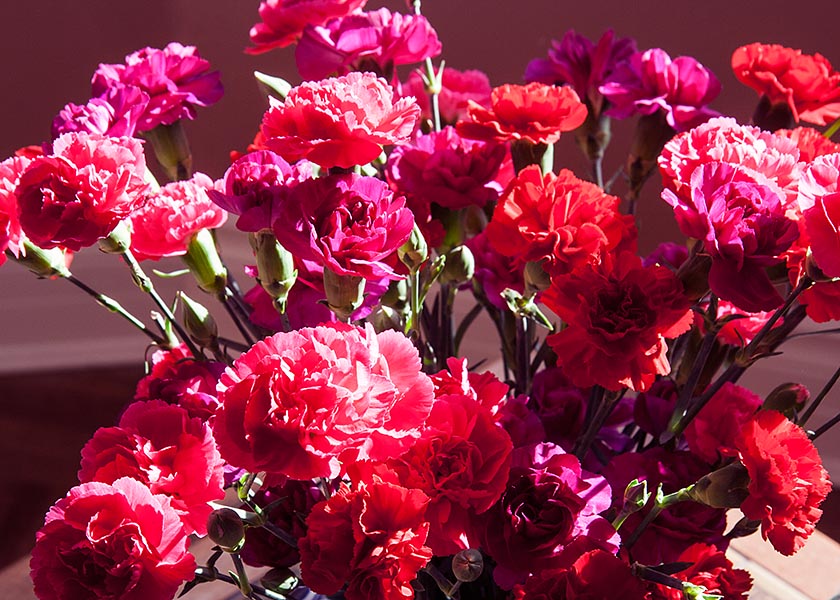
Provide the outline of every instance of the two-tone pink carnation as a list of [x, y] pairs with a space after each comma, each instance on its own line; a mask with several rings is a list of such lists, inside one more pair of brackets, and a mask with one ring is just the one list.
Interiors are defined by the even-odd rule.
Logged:
[[400, 455], [418, 439], [431, 409], [434, 396], [432, 382], [422, 372], [418, 352], [406, 337], [392, 330], [376, 334], [369, 324], [366, 329], [338, 323], [273, 335], [255, 344], [226, 371], [218, 384], [220, 405], [212, 426], [223, 458], [252, 472], [264, 471], [283, 474], [295, 479], [335, 476], [352, 461], [369, 459], [379, 461]]
[[0, 266], [5, 262], [7, 250], [17, 257], [21, 252], [21, 246], [25, 238], [19, 222], [17, 201], [15, 190], [19, 182], [20, 176], [29, 164], [31, 159], [21, 156], [13, 156], [0, 163]]
[[127, 56], [124, 64], [101, 64], [93, 76], [92, 85], [94, 97], [105, 96], [110, 88], [125, 86], [135, 86], [148, 95], [148, 103], [138, 120], [137, 127], [139, 131], [148, 131], [160, 125], [170, 125], [183, 118], [194, 119], [196, 107], [211, 106], [223, 96], [223, 89], [218, 72], [209, 72], [210, 64], [199, 56], [194, 46], [185, 46], [176, 42], [172, 42], [162, 49], [146, 47]]
[[394, 99], [394, 89], [384, 80], [371, 73], [354, 73], [317, 82], [306, 82], [292, 89], [283, 102], [271, 100], [272, 107], [264, 114], [261, 130], [267, 147], [291, 162], [305, 158], [325, 168], [338, 167], [347, 168], [371, 162], [381, 154], [382, 146], [405, 142], [414, 129], [420, 110], [413, 98]]
[[138, 121], [148, 107], [149, 95], [133, 85], [121, 85], [117, 84], [106, 89], [103, 96], [90, 99], [85, 105], [67, 104], [54, 119], [51, 128], [51, 134], [53, 139], [64, 133], [78, 131], [114, 137], [130, 137], [134, 136]]
[[413, 215], [405, 205], [404, 199], [395, 195], [384, 182], [376, 178], [349, 174], [328, 176], [304, 181], [293, 188], [274, 223], [275, 235], [289, 251], [300, 258], [313, 261], [337, 274], [375, 280], [400, 278], [396, 251], [410, 236], [414, 223]]
[[141, 260], [184, 255], [191, 241], [198, 232], [204, 229], [214, 229], [222, 226], [227, 221], [227, 212], [211, 201], [207, 191], [214, 189], [215, 184], [209, 177], [201, 173], [197, 173], [189, 180], [169, 183], [156, 192], [147, 196], [145, 201], [130, 217], [132, 228], [131, 248], [136, 257]]
[[79, 132], [70, 132], [54, 140], [52, 155], [34, 158], [20, 177], [16, 192], [21, 226], [27, 237], [38, 246], [45, 248], [61, 246], [76, 251], [93, 244], [110, 233], [116, 226], [142, 203], [147, 187], [144, 179], [146, 168], [141, 142], [132, 138], [111, 138]]
[[840, 223], [840, 154], [829, 154], [817, 158], [808, 166], [803, 174], [799, 185], [798, 206], [802, 212], [804, 224], [813, 257], [820, 269], [829, 277], [840, 277], [840, 232], [837, 227]]
[[393, 13], [385, 7], [372, 12], [361, 12], [330, 20], [322, 26], [310, 26], [305, 29], [296, 49], [295, 55], [298, 71], [304, 79], [317, 80], [334, 74], [342, 75], [352, 71], [369, 71], [390, 80], [397, 66], [417, 63], [439, 54], [442, 47], [436, 33], [426, 18], [421, 15]]
[[720, 83], [712, 72], [693, 58], [684, 56], [673, 59], [662, 49], [654, 48], [634, 55], [611, 75], [599, 89], [610, 105], [605, 114], [621, 119], [635, 114], [650, 115], [662, 111], [669, 126], [678, 132], [685, 131], [702, 123], [719, 114], [706, 106], [717, 97], [721, 89]]

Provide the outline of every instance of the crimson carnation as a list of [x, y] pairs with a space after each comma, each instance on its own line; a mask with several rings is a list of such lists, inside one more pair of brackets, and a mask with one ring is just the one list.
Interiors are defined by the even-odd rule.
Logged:
[[686, 440], [691, 451], [709, 464], [716, 464], [725, 456], [733, 454], [735, 441], [745, 423], [750, 420], [763, 403], [760, 397], [746, 388], [727, 382], [711, 398], [690, 423], [685, 432]]
[[354, 492], [344, 486], [328, 500], [316, 505], [307, 519], [307, 535], [300, 540], [301, 572], [304, 579], [314, 592], [327, 595], [334, 595], [347, 583], [344, 595], [348, 600], [406, 600], [415, 597], [411, 582], [432, 556], [432, 550], [425, 545], [429, 524], [425, 516], [428, 499], [420, 490], [404, 488], [374, 479], [360, 485]]
[[212, 510], [208, 502], [223, 498], [223, 464], [210, 429], [200, 418], [192, 417], [182, 408], [159, 401], [132, 403], [122, 415], [118, 426], [98, 429], [81, 451], [82, 458], [78, 476], [80, 483], [95, 481], [109, 483], [126, 476], [138, 480], [156, 494], [164, 494], [170, 497], [173, 509], [180, 515], [188, 532], [205, 535], [207, 518]]
[[610, 507], [611, 490], [605, 479], [582, 469], [576, 457], [551, 444], [540, 444], [514, 450], [508, 484], [501, 498], [485, 515], [481, 533], [482, 548], [495, 560], [494, 579], [503, 589], [510, 589], [517, 583], [522, 583], [529, 574], [563, 566], [574, 560], [581, 553], [598, 548], [615, 552], [618, 548], [618, 535], [610, 522], [598, 515]]
[[260, 3], [259, 14], [261, 21], [251, 28], [249, 34], [254, 47], [246, 48], [248, 54], [260, 54], [275, 48], [282, 48], [290, 45], [298, 40], [306, 25], [322, 25], [331, 18], [344, 16], [364, 7], [367, 0], [265, 0]]
[[583, 554], [568, 567], [538, 572], [528, 578], [523, 586], [517, 586], [514, 597], [518, 600], [613, 600], [617, 598], [624, 600], [647, 600], [648, 596], [644, 585], [641, 580], [635, 577], [627, 564], [612, 554], [603, 550], [598, 549]]
[[[722, 551], [711, 545], [698, 543], [687, 548], [679, 557], [677, 562], [692, 564], [687, 568], [670, 575], [676, 579], [705, 588], [705, 593], [713, 596], [718, 595], [721, 600], [747, 600], [747, 595], [752, 586], [752, 578], [746, 570], [733, 568], [733, 564]], [[682, 590], [657, 584], [649, 583], [650, 600], [684, 600], [685, 596]]]
[[818, 125], [826, 125], [840, 117], [840, 73], [834, 70], [828, 60], [820, 54], [808, 55], [801, 51], [775, 44], [753, 43], [736, 49], [731, 60], [733, 72], [740, 81], [768, 99], [771, 105], [787, 105], [796, 123], [801, 120]]
[[190, 243], [198, 232], [204, 229], [214, 229], [222, 226], [227, 220], [227, 212], [211, 201], [207, 193], [214, 188], [215, 184], [210, 178], [202, 173], [196, 173], [190, 180], [173, 182], [165, 185], [155, 192], [147, 196], [144, 203], [130, 215], [132, 230], [131, 249], [138, 260], [157, 260], [163, 257], [180, 256], [186, 254]]
[[183, 582], [192, 579], [196, 565], [194, 557], [187, 551], [188, 535], [166, 496], [152, 494], [143, 484], [126, 477], [109, 484], [93, 482], [74, 487], [49, 510], [44, 526], [37, 534], [30, 564], [35, 594], [42, 600], [119, 599], [126, 600], [171, 600]]
[[395, 196], [386, 183], [376, 178], [351, 174], [322, 177], [301, 182], [292, 189], [286, 201], [281, 205], [278, 217], [274, 223], [274, 233], [287, 249], [299, 258], [312, 261], [340, 275], [360, 277], [374, 281], [402, 278], [396, 271], [401, 268], [396, 251], [410, 236], [415, 219], [402, 198]]
[[21, 228], [35, 244], [43, 248], [63, 247], [76, 251], [91, 245], [108, 234], [142, 202], [147, 185], [144, 181], [146, 166], [141, 142], [132, 138], [111, 138], [80, 132], [61, 135], [53, 142], [53, 154], [33, 159], [21, 176], [16, 190]]
[[148, 95], [148, 102], [137, 123], [138, 131], [149, 131], [160, 125], [171, 125], [182, 118], [195, 119], [195, 107], [206, 107], [215, 103], [224, 95], [219, 72], [208, 72], [211, 64], [199, 56], [194, 46], [186, 46], [172, 41], [163, 50], [147, 47], [126, 56], [124, 64], [100, 64], [92, 79], [93, 96], [97, 97], [106, 96], [111, 88], [126, 86], [137, 87]]
[[532, 82], [524, 86], [508, 84], [495, 88], [491, 91], [490, 107], [486, 108], [472, 101], [468, 104], [468, 119], [457, 123], [457, 131], [462, 137], [488, 141], [492, 140], [501, 142], [521, 140], [536, 144], [554, 144], [559, 138], [561, 133], [575, 129], [583, 123], [588, 112], [573, 89], [568, 87], [557, 87], [536, 82]]
[[21, 247], [25, 237], [21, 229], [18, 214], [17, 198], [15, 192], [19, 182], [20, 176], [26, 169], [31, 161], [27, 158], [22, 156], [13, 156], [0, 163], [0, 266], [5, 262], [7, 250], [17, 257], [21, 252]]
[[368, 163], [377, 158], [382, 151], [382, 146], [405, 142], [414, 129], [420, 110], [413, 98], [394, 99], [394, 91], [386, 81], [371, 73], [353, 72], [341, 77], [315, 82], [306, 82], [292, 89], [283, 102], [271, 99], [272, 106], [264, 115], [261, 129], [267, 146], [289, 161], [295, 161], [305, 158], [325, 168], [338, 167], [347, 168]]
[[692, 319], [688, 299], [684, 296], [682, 285], [670, 270], [661, 266], [642, 267], [640, 259], [629, 253], [622, 253], [598, 265], [587, 265], [567, 275], [553, 277], [551, 287], [543, 293], [543, 303], [568, 324], [566, 328], [548, 338], [548, 343], [558, 356], [558, 363], [573, 384], [579, 387], [589, 387], [597, 384], [611, 390], [619, 390], [625, 386], [635, 391], [646, 391], [657, 376], [670, 373], [665, 339], [676, 337], [689, 329]]
[[[490, 107], [491, 89], [489, 79], [484, 72], [477, 70], [470, 70], [460, 71], [447, 66], [443, 71], [441, 84], [442, 88], [438, 96], [439, 111], [441, 120], [443, 124], [453, 125], [457, 122], [467, 117], [470, 100], [485, 108]], [[430, 120], [433, 118], [428, 94], [421, 75], [416, 70], [410, 73], [405, 83], [400, 87], [400, 96], [414, 96], [421, 109], [422, 118]]]
[[776, 411], [764, 410], [744, 425], [736, 444], [740, 459], [750, 475], [749, 495], [740, 506], [746, 518], [761, 522], [761, 532], [764, 539], [768, 539], [776, 550], [785, 555], [792, 555], [803, 546], [806, 539], [814, 532], [816, 524], [822, 514], [819, 506], [831, 490], [831, 483], [817, 451], [804, 430]]
[[295, 479], [338, 475], [341, 464], [364, 459], [383, 460], [399, 455], [419, 438], [433, 401], [433, 385], [421, 371], [418, 353], [406, 337], [393, 331], [375, 334], [370, 324], [366, 329], [337, 323], [274, 335], [255, 344], [223, 374], [218, 388], [220, 404], [213, 425], [220, 451], [225, 459], [252, 472], [264, 471], [283, 474]]
[[426, 18], [421, 15], [393, 13], [385, 7], [374, 11], [356, 13], [330, 20], [322, 26], [308, 26], [304, 30], [295, 52], [295, 57], [298, 70], [304, 79], [318, 80], [334, 74], [342, 75], [352, 71], [370, 71], [389, 80], [393, 78], [394, 68], [401, 65], [419, 63], [440, 53], [442, 47], [436, 33]]
[[539, 167], [533, 164], [520, 171], [499, 200], [486, 230], [491, 244], [503, 255], [513, 257], [521, 264], [531, 261], [540, 262], [547, 273], [553, 276], [568, 273], [583, 265], [600, 262], [606, 253], [621, 250], [635, 251], [636, 231], [632, 217], [618, 213], [620, 199], [607, 194], [596, 185], [579, 179], [569, 170], [563, 169], [556, 175], [550, 172], [543, 175]]

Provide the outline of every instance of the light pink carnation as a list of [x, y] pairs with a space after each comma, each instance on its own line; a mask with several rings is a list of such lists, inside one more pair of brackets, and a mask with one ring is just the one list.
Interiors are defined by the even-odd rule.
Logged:
[[431, 380], [422, 372], [418, 352], [404, 335], [391, 330], [376, 334], [370, 324], [364, 329], [339, 323], [278, 334], [260, 341], [244, 354], [223, 374], [218, 388], [220, 404], [213, 427], [222, 457], [252, 472], [263, 471], [283, 474], [295, 479], [337, 475], [349, 464], [357, 460], [383, 460], [400, 455], [418, 439], [431, 409], [434, 395]]
[[201, 173], [196, 173], [191, 180], [168, 183], [158, 191], [148, 196], [143, 205], [130, 216], [133, 231], [131, 243], [131, 250], [139, 260], [151, 259], [156, 260], [163, 257], [176, 256], [185, 254], [192, 237], [201, 230], [218, 228], [226, 222], [228, 214], [208, 198], [208, 191], [214, 189], [214, 182], [207, 176]]
[[53, 142], [53, 154], [34, 159], [21, 176], [16, 192], [21, 226], [26, 235], [37, 245], [46, 248], [62, 246], [75, 251], [91, 245], [108, 234], [142, 202], [147, 186], [144, 180], [146, 166], [141, 142], [132, 138], [111, 138], [79, 132], [63, 134]]
[[[480, 70], [470, 70], [460, 71], [447, 66], [443, 71], [441, 92], [438, 96], [439, 107], [441, 120], [446, 124], [453, 125], [458, 121], [466, 118], [468, 105], [472, 101], [485, 108], [490, 108], [491, 87], [488, 76]], [[422, 79], [418, 71], [412, 71], [407, 80], [401, 87], [400, 92], [402, 97], [411, 96], [416, 98], [422, 112], [422, 116], [427, 119], [432, 119], [429, 97]]]
[[15, 191], [21, 174], [31, 162], [29, 158], [18, 156], [13, 156], [0, 163], [0, 266], [6, 261], [5, 251], [8, 250], [16, 256], [20, 255], [23, 233], [19, 223], [17, 202]]
[[271, 100], [272, 106], [264, 115], [261, 130], [266, 140], [266, 146], [291, 162], [305, 158], [325, 168], [338, 167], [347, 168], [368, 163], [378, 157], [382, 150], [381, 146], [405, 142], [414, 129], [420, 110], [413, 98], [404, 98], [394, 101], [394, 91], [387, 82], [371, 73], [354, 73], [318, 82], [306, 82], [291, 90], [284, 101]]

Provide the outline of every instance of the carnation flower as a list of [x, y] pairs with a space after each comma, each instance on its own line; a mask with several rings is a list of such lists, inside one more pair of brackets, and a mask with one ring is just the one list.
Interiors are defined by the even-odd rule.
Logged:
[[53, 155], [35, 158], [21, 175], [16, 191], [21, 227], [31, 241], [42, 248], [65, 247], [74, 251], [91, 245], [108, 234], [142, 202], [147, 185], [144, 181], [146, 165], [141, 143], [133, 138], [111, 138], [80, 132], [71, 132], [58, 137], [53, 144]]
[[676, 337], [690, 328], [692, 316], [681, 284], [669, 269], [657, 266], [644, 268], [637, 257], [629, 253], [621, 254], [598, 265], [586, 265], [567, 275], [554, 277], [550, 288], [543, 293], [542, 301], [568, 325], [565, 329], [548, 337], [548, 343], [558, 356], [558, 363], [572, 383], [580, 387], [600, 385], [612, 391], [627, 387], [635, 391], [646, 391], [657, 376], [670, 373], [665, 339]]
[[149, 96], [138, 88], [131, 85], [115, 85], [105, 90], [103, 96], [90, 99], [85, 105], [67, 104], [52, 121], [51, 134], [53, 139], [64, 133], [78, 131], [112, 137], [130, 137], [134, 136], [138, 120], [147, 108]]
[[[750, 343], [756, 335], [773, 315], [774, 311], [745, 312], [727, 300], [718, 300], [718, 308], [716, 318], [719, 322], [725, 319], [729, 319], [720, 329], [716, 339], [721, 343], [738, 347], [742, 347]], [[695, 314], [695, 324], [701, 332], [705, 333], [703, 318], [699, 314]], [[784, 322], [784, 318], [779, 318], [774, 324], [772, 328], [780, 327]]]
[[76, 598], [138, 600], [169, 600], [174, 597], [180, 585], [194, 576], [195, 559], [187, 550], [189, 538], [176, 512], [171, 508], [169, 498], [152, 494], [146, 486], [125, 476], [111, 485], [97, 482], [85, 483], [70, 490], [65, 498], [58, 501], [47, 514], [44, 526], [37, 534], [30, 564], [35, 594], [42, 600], [67, 600]]
[[515, 258], [520, 265], [530, 261], [540, 262], [547, 273], [554, 275], [568, 273], [585, 264], [600, 262], [605, 254], [621, 249], [635, 250], [636, 231], [632, 217], [621, 215], [618, 211], [620, 201], [617, 197], [606, 194], [596, 185], [579, 179], [569, 170], [563, 169], [556, 175], [550, 172], [543, 175], [539, 167], [535, 165], [524, 168], [507, 188], [497, 204], [486, 232], [495, 249], [503, 255]]
[[528, 578], [523, 586], [517, 586], [514, 592], [514, 599], [519, 600], [612, 600], [618, 598], [625, 600], [649, 600], [642, 580], [635, 577], [627, 564], [609, 552], [598, 549], [583, 554], [567, 567], [537, 572]]
[[546, 440], [562, 447], [566, 452], [571, 452], [575, 442], [583, 430], [590, 390], [572, 385], [561, 368], [548, 368], [538, 372], [533, 379], [529, 403], [535, 413], [539, 417], [546, 434]]
[[482, 207], [498, 198], [506, 183], [499, 181], [501, 167], [507, 155], [505, 145], [462, 139], [452, 127], [446, 127], [441, 131], [419, 136], [409, 143], [396, 147], [387, 160], [386, 173], [389, 182], [395, 190], [425, 204], [434, 203], [445, 208], [458, 209], [474, 206]]
[[492, 305], [501, 310], [506, 309], [507, 304], [501, 293], [506, 289], [512, 289], [524, 294], [524, 266], [513, 257], [503, 255], [496, 251], [490, 241], [485, 229], [479, 234], [469, 239], [465, 243], [472, 253], [475, 260], [475, 271], [473, 279]]
[[80, 483], [93, 481], [112, 483], [121, 477], [128, 476], [141, 482], [156, 494], [164, 494], [170, 497], [172, 508], [181, 516], [188, 533], [206, 534], [206, 521], [212, 510], [209, 502], [223, 498], [223, 464], [210, 429], [199, 417], [192, 417], [181, 407], [155, 400], [147, 402], [135, 402], [128, 407], [121, 417], [118, 426], [98, 429], [81, 451], [82, 459], [78, 475]]
[[813, 257], [820, 269], [829, 277], [840, 277], [840, 233], [837, 228], [840, 221], [840, 154], [830, 154], [816, 158], [807, 168], [800, 179], [798, 202]]
[[663, 110], [667, 124], [678, 132], [686, 131], [719, 114], [706, 106], [717, 97], [721, 89], [720, 83], [711, 71], [691, 57], [679, 57], [673, 60], [663, 49], [656, 48], [636, 53], [615, 71], [599, 89], [610, 105], [605, 114], [621, 119], [635, 114], [649, 115]]
[[340, 464], [365, 459], [382, 460], [399, 455], [418, 439], [432, 405], [433, 389], [430, 379], [420, 371], [419, 355], [409, 340], [398, 333], [389, 330], [376, 335], [370, 325], [365, 330], [339, 323], [278, 334], [256, 343], [223, 374], [218, 388], [220, 404], [213, 426], [220, 452], [225, 459], [252, 472], [264, 471], [283, 474], [295, 479], [337, 475], [341, 471]]
[[305, 160], [290, 166], [281, 156], [267, 150], [252, 151], [238, 158], [225, 173], [222, 188], [207, 190], [211, 200], [225, 210], [239, 216], [235, 226], [242, 231], [256, 232], [262, 229], [270, 229], [278, 214], [280, 205], [288, 195], [289, 189], [300, 181], [313, 177], [313, 165]]
[[224, 363], [214, 361], [196, 360], [186, 346], [182, 344], [168, 350], [157, 350], [151, 355], [151, 371], [137, 383], [134, 400], [139, 401], [160, 400], [183, 407], [191, 417], [198, 417], [206, 421], [215, 412], [218, 402], [216, 395], [216, 388], [218, 380], [225, 368]]
[[573, 90], [567, 87], [557, 87], [534, 82], [524, 86], [508, 84], [492, 89], [490, 107], [486, 108], [472, 101], [468, 105], [468, 119], [457, 123], [457, 130], [460, 135], [469, 139], [504, 141], [524, 140], [533, 144], [554, 144], [563, 132], [570, 131], [581, 125], [586, 118], [587, 110]]
[[265, 0], [260, 3], [259, 14], [262, 21], [253, 26], [250, 31], [250, 38], [254, 46], [244, 50], [250, 54], [259, 54], [275, 48], [282, 48], [290, 45], [298, 39], [307, 25], [322, 25], [331, 18], [344, 16], [364, 7], [367, 0]]
[[760, 397], [746, 388], [727, 382], [712, 397], [689, 424], [685, 431], [686, 440], [691, 451], [709, 464], [716, 464], [724, 457], [733, 455], [736, 439], [740, 434], [741, 428], [750, 420], [763, 403]]
[[262, 130], [267, 146], [289, 161], [295, 161], [305, 158], [325, 168], [338, 167], [347, 168], [371, 162], [382, 153], [381, 146], [405, 142], [414, 129], [420, 110], [412, 98], [394, 99], [394, 91], [387, 82], [371, 73], [350, 73], [344, 76], [316, 82], [306, 82], [292, 89], [283, 103], [271, 98], [272, 107], [263, 116]]
[[0, 163], [0, 266], [6, 261], [6, 250], [10, 251], [16, 257], [20, 255], [22, 242], [25, 238], [19, 222], [17, 200], [15, 192], [19, 182], [20, 176], [26, 169], [31, 161], [25, 157], [13, 156]]
[[105, 96], [110, 88], [128, 85], [137, 87], [148, 95], [148, 104], [139, 119], [136, 127], [141, 131], [149, 131], [160, 125], [171, 125], [182, 118], [195, 119], [195, 107], [206, 107], [215, 103], [224, 95], [219, 72], [208, 72], [211, 64], [199, 56], [195, 47], [173, 42], [161, 49], [147, 47], [126, 56], [125, 64], [101, 64], [95, 73], [92, 82], [94, 96]]
[[494, 579], [503, 589], [511, 589], [515, 584], [524, 582], [527, 575], [562, 566], [578, 557], [563, 554], [568, 546], [581, 553], [598, 548], [612, 552], [618, 549], [618, 535], [610, 523], [598, 515], [609, 507], [611, 490], [604, 478], [582, 470], [576, 456], [565, 453], [553, 444], [540, 444], [513, 451], [508, 485], [500, 500], [486, 513], [482, 533], [482, 548], [495, 560]]
[[697, 167], [691, 178], [691, 201], [687, 202], [667, 188], [662, 193], [662, 198], [672, 206], [681, 231], [687, 236], [703, 240], [705, 252], [711, 256], [712, 264], [709, 276], [709, 286], [716, 295], [731, 302], [743, 311], [754, 312], [773, 309], [782, 304], [782, 299], [770, 280], [764, 268], [780, 263], [782, 253], [788, 249], [798, 236], [797, 224], [785, 215], [782, 200], [777, 193], [777, 188], [771, 187], [758, 175], [727, 163], [711, 162]]
[[[469, 102], [472, 101], [484, 108], [490, 107], [491, 89], [489, 79], [484, 72], [477, 70], [470, 70], [460, 71], [447, 66], [443, 71], [441, 82], [441, 90], [438, 96], [438, 101], [440, 117], [443, 124], [453, 125], [457, 122], [467, 117]], [[409, 75], [406, 82], [401, 86], [400, 95], [404, 97], [411, 96], [415, 97], [420, 108], [422, 117], [429, 120], [433, 118], [428, 95], [423, 79], [417, 71], [413, 71]]]
[[[677, 562], [691, 564], [691, 566], [670, 575], [676, 579], [704, 588], [706, 593], [713, 597], [719, 596], [721, 600], [747, 600], [747, 595], [752, 586], [752, 579], [748, 572], [742, 569], [735, 569], [726, 554], [710, 544], [697, 543], [687, 548], [679, 557]], [[653, 583], [648, 583], [650, 595], [646, 600], [684, 600], [685, 596], [682, 590]]]
[[300, 540], [301, 572], [304, 579], [314, 592], [327, 595], [335, 594], [347, 584], [344, 595], [349, 600], [409, 600], [415, 596], [411, 582], [432, 556], [432, 550], [425, 545], [429, 524], [425, 516], [428, 499], [420, 490], [405, 488], [375, 480], [363, 482], [354, 492], [344, 486], [329, 499], [315, 506], [307, 519], [307, 535]]
[[796, 145], [800, 153], [800, 160], [806, 163], [814, 161], [817, 157], [829, 154], [840, 153], [840, 144], [835, 143], [821, 134], [818, 130], [811, 127], [798, 127], [794, 129], [781, 129], [774, 132], [775, 135], [785, 137], [792, 140]]
[[612, 30], [606, 31], [596, 44], [573, 30], [568, 30], [560, 41], [552, 40], [547, 59], [533, 59], [526, 67], [525, 80], [529, 82], [536, 81], [547, 84], [572, 86], [580, 98], [587, 102], [596, 115], [602, 112], [603, 96], [598, 89], [616, 69], [620, 65], [627, 61], [636, 51], [635, 41], [630, 38], [616, 38]]
[[403, 199], [395, 196], [384, 182], [376, 178], [350, 174], [323, 177], [302, 182], [293, 188], [288, 199], [282, 204], [280, 213], [274, 224], [275, 235], [289, 251], [300, 258], [313, 261], [340, 275], [360, 277], [374, 281], [399, 278], [397, 250], [410, 236], [414, 223], [413, 215], [406, 207]]
[[840, 117], [840, 73], [834, 70], [828, 60], [820, 54], [808, 55], [801, 51], [774, 44], [753, 43], [736, 49], [731, 60], [733, 72], [740, 81], [768, 99], [771, 105], [786, 105], [797, 124], [800, 120], [819, 125], [826, 125]]
[[439, 54], [442, 47], [436, 33], [426, 18], [421, 15], [393, 13], [385, 7], [375, 11], [355, 13], [328, 21], [322, 26], [308, 26], [304, 30], [295, 52], [295, 56], [298, 70], [304, 79], [317, 80], [334, 74], [343, 75], [352, 71], [370, 71], [390, 81], [397, 66], [416, 63]]
[[468, 368], [467, 359], [459, 359], [455, 357], [450, 357], [446, 359], [447, 368], [431, 376], [435, 391], [435, 398], [447, 395], [462, 395], [475, 400], [494, 415], [498, 415], [500, 409], [506, 401], [509, 386], [501, 381], [490, 371], [479, 373]]
[[776, 550], [785, 555], [791, 555], [801, 548], [805, 541], [813, 532], [822, 512], [819, 506], [831, 490], [831, 483], [817, 451], [804, 430], [776, 411], [764, 410], [743, 426], [736, 444], [740, 459], [750, 475], [749, 495], [740, 506], [746, 518], [761, 522], [761, 535], [768, 539]]
[[192, 239], [201, 229], [214, 229], [222, 226], [227, 220], [227, 213], [209, 199], [208, 192], [214, 188], [214, 182], [202, 173], [196, 173], [190, 180], [173, 182], [165, 185], [158, 191], [148, 195], [143, 203], [130, 217], [132, 228], [131, 250], [138, 260], [157, 260], [163, 257], [180, 256], [185, 254]]

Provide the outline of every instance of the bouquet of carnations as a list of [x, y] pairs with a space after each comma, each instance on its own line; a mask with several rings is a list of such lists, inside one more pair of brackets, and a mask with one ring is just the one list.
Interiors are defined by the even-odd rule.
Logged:
[[[747, 368], [778, 351], [807, 317], [819, 323], [840, 319], [840, 147], [829, 139], [840, 126], [840, 76], [822, 56], [758, 42], [735, 50], [731, 62], [737, 78], [760, 93], [751, 126], [720, 115], [708, 106], [721, 91], [717, 78], [699, 62], [606, 33], [595, 43], [571, 31], [525, 69], [527, 84], [492, 87], [484, 73], [445, 67], [438, 37], [414, 0], [404, 14], [364, 10], [365, 0], [264, 0], [251, 35], [252, 54], [293, 45], [302, 84], [293, 86], [275, 75], [256, 74], [271, 101], [256, 136], [218, 181], [194, 170], [182, 122], [222, 97], [220, 78], [190, 45], [145, 48], [95, 71], [87, 104], [68, 104], [53, 121], [52, 140], [0, 162], [0, 251], [41, 277], [67, 280], [148, 337], [147, 372], [116, 426], [100, 428], [82, 450], [78, 485], [50, 509], [30, 559], [35, 592], [43, 600], [106, 598], [165, 600], [207, 585], [231, 585], [247, 598], [678, 599], [746, 599], [752, 579], [725, 556], [730, 540], [757, 532], [784, 556], [794, 554], [814, 531], [831, 484], [812, 442], [840, 419], [806, 428], [840, 372], [813, 398], [801, 384], [784, 382], [764, 398], [737, 384]], [[156, 309], [142, 319], [72, 274], [70, 256], [92, 245], [122, 261]], [[638, 256], [634, 208], [654, 173], [687, 243], [663, 243], [647, 257]], [[213, 232], [232, 215], [253, 249], [253, 266], [235, 274], [224, 263]], [[149, 263], [179, 255], [199, 288], [164, 299]], [[603, 176], [612, 118], [637, 120], [628, 158], [614, 177]], [[592, 169], [582, 175], [554, 166], [553, 145], [565, 133], [574, 136]], [[498, 339], [499, 359], [483, 365], [460, 356], [461, 345], [481, 326]], [[208, 555], [196, 557], [187, 550], [192, 538], [211, 539]], [[145, 165], [154, 158], [171, 182], [160, 185]], [[235, 333], [223, 335], [210, 311], [216, 305]]]

